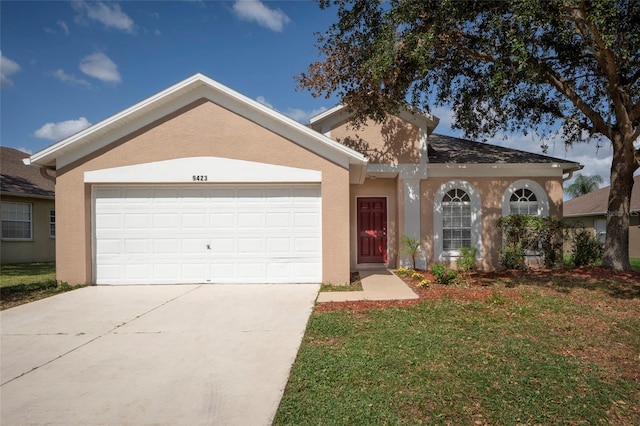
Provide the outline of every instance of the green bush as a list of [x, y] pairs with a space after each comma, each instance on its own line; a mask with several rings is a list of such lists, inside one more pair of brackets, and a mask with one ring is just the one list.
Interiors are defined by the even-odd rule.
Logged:
[[475, 247], [470, 248], [466, 247], [462, 247], [460, 250], [461, 256], [456, 263], [457, 267], [464, 272], [468, 272], [475, 269], [475, 259], [477, 251]]
[[430, 269], [435, 278], [434, 278], [436, 283], [445, 284], [451, 284], [455, 282], [458, 276], [458, 272], [456, 269], [452, 269], [448, 268], [443, 262], [438, 262], [431, 265]]
[[572, 248], [573, 252], [571, 258], [572, 262], [574, 266], [592, 265], [601, 260], [602, 254], [602, 247], [594, 235], [590, 232], [582, 228], [574, 230], [572, 237]]
[[496, 224], [503, 232], [503, 244], [500, 254], [500, 261], [506, 269], [526, 269], [525, 255], [527, 251], [540, 253], [544, 260], [545, 267], [552, 268], [562, 264], [562, 252], [564, 223], [555, 217], [538, 217], [523, 215], [513, 215], [497, 219]]

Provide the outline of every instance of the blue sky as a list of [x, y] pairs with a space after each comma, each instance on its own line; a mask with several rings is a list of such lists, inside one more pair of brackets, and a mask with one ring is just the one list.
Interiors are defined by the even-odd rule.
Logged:
[[[125, 1], [120, 2], [74, 1], [2, 1], [0, 5], [1, 90], [0, 95], [0, 144], [34, 153], [63, 138], [122, 110], [198, 72], [202, 73], [305, 124], [310, 117], [337, 104], [338, 99], [315, 99], [306, 91], [296, 91], [293, 77], [306, 70], [309, 64], [317, 59], [316, 32], [324, 32], [337, 18], [334, 10], [322, 11], [316, 3], [301, 0], [281, 1], [242, 0], [238, 1]], [[549, 155], [586, 164], [582, 174], [601, 174], [608, 183], [611, 151], [608, 144], [596, 151], [595, 146], [582, 144], [566, 152], [560, 138], [545, 140], [550, 146]], [[540, 154], [541, 140], [531, 136], [501, 135], [490, 142]], [[442, 120], [437, 133], [463, 136], [450, 128], [451, 114], [446, 108], [437, 108], [431, 112]]]

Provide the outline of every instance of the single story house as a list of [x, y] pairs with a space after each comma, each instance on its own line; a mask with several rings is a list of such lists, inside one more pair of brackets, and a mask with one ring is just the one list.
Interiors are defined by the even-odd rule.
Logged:
[[314, 282], [347, 283], [352, 270], [369, 267], [408, 265], [411, 260], [401, 251], [401, 236], [423, 239], [422, 267], [434, 261], [455, 259], [461, 246], [476, 246], [479, 267], [497, 269], [500, 234], [494, 220], [511, 212], [562, 216], [562, 177], [580, 168], [579, 164], [555, 158], [433, 134], [438, 119], [426, 113], [406, 111], [380, 125], [373, 123], [358, 131], [348, 126], [349, 111], [340, 106], [322, 113], [305, 126], [201, 74], [197, 74], [31, 156], [30, 163], [57, 171], [57, 278], [71, 283], [121, 284], [138, 283], [295, 283]]
[[[608, 199], [610, 190], [609, 186], [597, 190], [572, 199], [565, 202], [564, 211], [564, 218], [567, 222], [581, 226], [593, 233], [603, 245], [604, 244], [606, 236], [607, 214], [616, 214], [608, 211]], [[633, 258], [640, 258], [640, 176], [635, 176], [630, 205], [629, 249], [629, 255]]]
[[54, 191], [55, 187], [54, 178], [44, 176], [41, 172], [41, 168], [36, 165], [24, 165], [23, 159], [28, 158], [29, 154], [7, 147], [0, 147], [0, 188], [2, 233], [0, 241], [0, 260], [1, 264], [40, 262], [49, 262], [55, 260], [55, 210]]

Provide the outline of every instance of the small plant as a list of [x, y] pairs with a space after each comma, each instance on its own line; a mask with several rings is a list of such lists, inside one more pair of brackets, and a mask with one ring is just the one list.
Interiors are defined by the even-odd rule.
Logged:
[[455, 282], [458, 276], [458, 270], [449, 268], [442, 262], [438, 262], [431, 265], [430, 269], [435, 278], [435, 282], [446, 285], [451, 284]]
[[425, 277], [421, 274], [417, 272], [414, 271], [411, 275], [411, 278], [417, 280], [423, 280]]
[[426, 279], [422, 279], [418, 284], [419, 287], [422, 288], [428, 288], [430, 285], [430, 281]]
[[456, 264], [459, 269], [464, 272], [469, 272], [475, 269], [475, 259], [477, 251], [475, 247], [470, 248], [466, 247], [462, 247], [460, 250], [461, 256], [457, 261]]
[[404, 235], [401, 239], [403, 246], [402, 250], [412, 258], [413, 269], [417, 268], [416, 267], [416, 258], [420, 250], [421, 242], [419, 239], [412, 238]]
[[406, 276], [411, 275], [414, 271], [411, 269], [401, 267], [396, 270], [396, 275], [401, 276]]

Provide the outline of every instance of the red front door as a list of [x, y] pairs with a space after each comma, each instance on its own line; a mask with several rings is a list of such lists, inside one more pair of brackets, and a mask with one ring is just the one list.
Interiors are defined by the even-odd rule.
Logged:
[[387, 211], [386, 198], [378, 197], [372, 198], [357, 198], [357, 223], [358, 245], [358, 263], [387, 263]]

